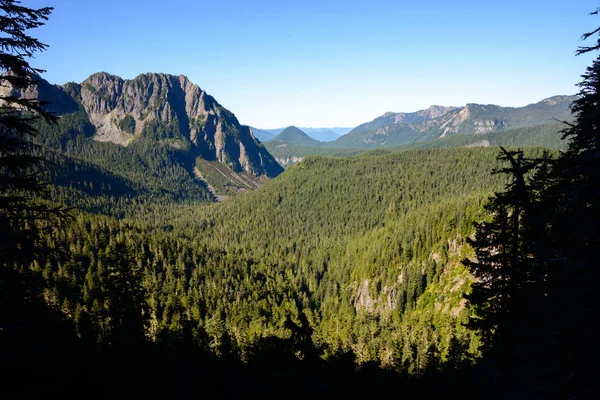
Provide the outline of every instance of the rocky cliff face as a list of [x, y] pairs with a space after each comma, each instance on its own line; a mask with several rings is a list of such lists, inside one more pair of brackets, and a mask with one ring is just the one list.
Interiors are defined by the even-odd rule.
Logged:
[[282, 172], [282, 168], [255, 137], [249, 127], [240, 125], [234, 114], [224, 108], [213, 98], [183, 75], [177, 76], [155, 73], [147, 73], [130, 80], [124, 80], [116, 76], [101, 72], [92, 75], [80, 84], [69, 83], [62, 86], [52, 85], [40, 78], [37, 85], [20, 94], [7, 87], [0, 87], [0, 94], [36, 98], [50, 102], [49, 109], [60, 115], [76, 112], [82, 108], [96, 129], [93, 139], [126, 146], [141, 136], [156, 141], [166, 140], [170, 146], [191, 152], [191, 156], [199, 156], [208, 161], [222, 163], [235, 172], [242, 172], [257, 176], [275, 177]]
[[116, 76], [101, 72], [92, 75], [80, 84], [70, 84], [69, 91], [81, 105], [96, 128], [95, 140], [127, 145], [138, 136], [146, 135], [159, 140], [168, 139], [174, 147], [187, 148], [208, 160], [218, 161], [227, 165], [235, 171], [244, 172], [254, 175], [266, 175], [270, 177], [278, 175], [282, 169], [252, 134], [251, 128], [241, 126], [233, 114], [221, 106], [209, 95], [182, 75], [178, 76], [154, 73], [143, 74], [131, 80], [124, 80]]

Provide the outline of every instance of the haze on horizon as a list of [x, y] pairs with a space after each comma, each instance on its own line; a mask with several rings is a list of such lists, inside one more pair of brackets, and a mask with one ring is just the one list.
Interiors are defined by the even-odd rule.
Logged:
[[234, 113], [243, 124], [265, 129], [278, 128], [291, 125], [309, 127], [353, 127], [388, 112], [412, 112], [433, 105], [462, 106], [468, 102], [518, 107], [556, 95], [577, 93], [577, 86], [592, 56], [573, 56], [582, 33], [595, 29], [597, 21], [587, 15], [599, 6], [596, 1], [582, 0], [575, 3], [554, 0], [526, 2], [511, 0], [495, 4], [472, 0], [449, 3], [439, 0], [409, 3], [377, 0], [366, 2], [329, 1], [249, 2], [239, 0], [214, 2], [176, 0], [169, 3], [154, 1], [120, 1], [85, 2], [66, 0], [23, 0], [23, 5], [30, 7], [53, 6], [55, 10], [45, 26], [31, 32], [50, 48], [32, 60], [32, 66], [48, 70], [43, 77], [52, 83], [81, 82], [94, 72], [105, 71], [128, 80], [146, 71], [185, 75]]

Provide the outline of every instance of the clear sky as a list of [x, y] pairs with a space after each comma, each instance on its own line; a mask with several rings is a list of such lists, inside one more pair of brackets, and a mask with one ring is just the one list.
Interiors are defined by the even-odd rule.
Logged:
[[600, 25], [600, 17], [587, 15], [600, 5], [600, 1], [584, 0], [465, 0], [391, 1], [267, 0], [187, 0], [22, 0], [23, 5], [31, 7], [51, 6], [56, 8], [45, 26], [29, 32], [50, 46], [46, 52], [38, 54], [31, 65], [48, 70], [43, 76], [52, 83], [81, 82], [94, 72], [103, 71], [129, 79], [146, 72], [184, 74], [237, 116], [241, 123], [260, 128], [273, 128], [291, 125], [316, 127], [353, 126], [369, 121], [387, 111], [415, 111], [433, 104], [459, 106], [469, 103], [488, 103], [506, 106], [522, 106], [556, 94], [573, 94], [577, 92], [576, 84], [595, 55], [573, 56], [582, 34]]

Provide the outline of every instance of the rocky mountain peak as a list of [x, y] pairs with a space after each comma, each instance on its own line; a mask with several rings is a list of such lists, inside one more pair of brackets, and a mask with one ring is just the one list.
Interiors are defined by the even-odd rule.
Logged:
[[444, 115], [444, 114], [455, 109], [455, 107], [449, 107], [437, 105], [432, 105], [426, 109], [419, 112], [419, 115], [423, 117], [425, 120], [434, 119]]
[[173, 75], [161, 73], [144, 73], [129, 81], [105, 72], [97, 72], [79, 84], [71, 82], [62, 86], [52, 85], [40, 78], [38, 84], [21, 95], [25, 97], [37, 97], [51, 102], [53, 110], [60, 114], [72, 113], [82, 108], [96, 130], [93, 139], [126, 146], [139, 137], [165, 142], [170, 146], [185, 150], [206, 160], [223, 163], [233, 171], [244, 172], [257, 176], [262, 175], [273, 177], [279, 174], [282, 169], [253, 135], [249, 128], [241, 125], [234, 114], [224, 108], [213, 98], [183, 75]]

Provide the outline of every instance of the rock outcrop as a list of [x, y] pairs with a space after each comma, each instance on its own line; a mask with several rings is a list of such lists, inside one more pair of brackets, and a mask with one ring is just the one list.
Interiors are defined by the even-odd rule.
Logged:
[[[94, 140], [114, 143], [126, 146], [139, 137], [160, 141], [165, 139], [170, 146], [188, 151], [195, 157], [199, 156], [206, 160], [220, 162], [232, 170], [256, 176], [274, 177], [283, 172], [282, 168], [255, 137], [249, 127], [240, 125], [234, 114], [224, 108], [211, 96], [183, 75], [177, 76], [159, 73], [144, 73], [129, 81], [104, 72], [92, 75], [80, 84], [70, 82], [62, 86], [52, 85], [40, 78], [37, 85], [22, 93], [11, 93], [18, 96], [41, 99], [50, 102], [49, 109], [61, 115], [83, 110], [95, 128]], [[0, 88], [4, 92], [11, 92], [11, 88]]]
[[96, 129], [94, 139], [126, 145], [137, 137], [146, 133], [158, 139], [170, 139], [175, 147], [190, 145], [190, 150], [208, 160], [215, 160], [225, 164], [235, 171], [246, 172], [253, 175], [277, 176], [282, 169], [253, 135], [250, 128], [240, 125], [234, 114], [224, 108], [211, 96], [183, 75], [177, 76], [159, 73], [151, 73], [143, 74], [131, 80], [124, 80], [116, 76], [101, 72], [92, 75], [79, 85], [76, 100], [80, 102]]

